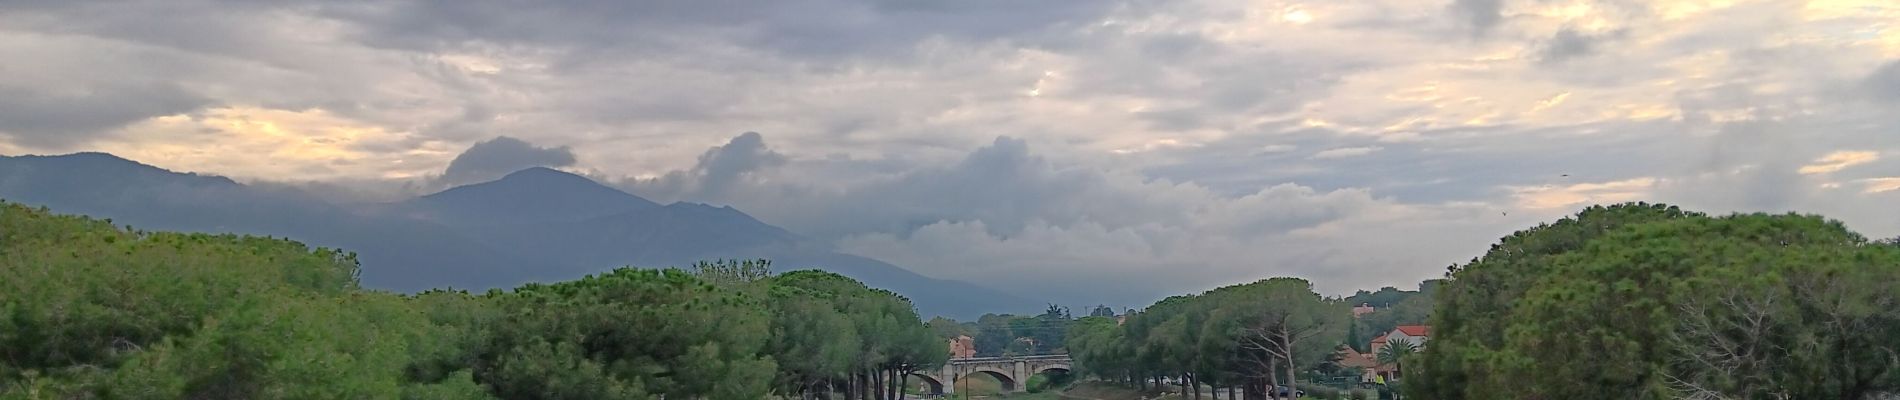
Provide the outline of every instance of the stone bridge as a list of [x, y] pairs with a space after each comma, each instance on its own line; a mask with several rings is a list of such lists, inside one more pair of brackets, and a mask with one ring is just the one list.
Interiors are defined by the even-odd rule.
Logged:
[[959, 384], [966, 378], [974, 374], [986, 374], [1003, 383], [1003, 391], [1009, 393], [1018, 393], [1026, 390], [1026, 383], [1031, 376], [1050, 371], [1069, 372], [1072, 361], [1067, 354], [1059, 355], [997, 357], [951, 358], [940, 370], [930, 371], [920, 371], [911, 375], [926, 383], [933, 394], [943, 395], [953, 393], [961, 388]]

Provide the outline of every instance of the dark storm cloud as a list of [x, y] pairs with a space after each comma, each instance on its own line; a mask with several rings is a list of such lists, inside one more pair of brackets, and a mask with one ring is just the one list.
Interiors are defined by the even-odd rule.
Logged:
[[149, 118], [189, 113], [211, 104], [210, 100], [173, 84], [95, 86], [72, 85], [56, 88], [32, 89], [0, 86], [0, 134], [26, 145], [60, 147], [75, 144], [122, 126]]
[[503, 136], [475, 144], [452, 160], [438, 180], [443, 185], [458, 185], [492, 180], [513, 172], [532, 167], [563, 167], [573, 165], [577, 160], [569, 147], [540, 147], [512, 137]]

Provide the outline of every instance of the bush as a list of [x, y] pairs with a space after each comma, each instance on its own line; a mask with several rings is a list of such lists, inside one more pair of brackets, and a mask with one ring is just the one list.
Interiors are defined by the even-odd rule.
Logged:
[[1310, 397], [1318, 399], [1336, 399], [1340, 398], [1342, 390], [1336, 388], [1309, 383], [1300, 383], [1295, 385], [1296, 389], [1304, 392]]
[[1361, 389], [1352, 389], [1350, 393], [1350, 399], [1355, 400], [1374, 400], [1378, 398], [1377, 394], [1378, 393], [1370, 389], [1359, 388]]

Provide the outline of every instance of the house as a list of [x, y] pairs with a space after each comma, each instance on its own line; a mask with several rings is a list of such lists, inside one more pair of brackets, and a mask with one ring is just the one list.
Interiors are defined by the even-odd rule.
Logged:
[[[1400, 341], [1408, 342], [1419, 349], [1423, 349], [1430, 337], [1430, 326], [1424, 325], [1402, 325], [1389, 332], [1380, 335], [1372, 340], [1369, 347], [1374, 358], [1390, 343]], [[1373, 369], [1374, 374], [1390, 379], [1401, 377], [1401, 365], [1382, 364]]]
[[976, 348], [972, 337], [965, 335], [960, 335], [957, 337], [949, 340], [949, 346], [950, 358], [955, 359], [976, 357]]
[[1358, 318], [1362, 316], [1376, 311], [1376, 309], [1368, 304], [1370, 303], [1362, 303], [1361, 305], [1357, 306], [1352, 309], [1352, 314], [1354, 318]]
[[1361, 370], [1360, 382], [1372, 382], [1376, 380], [1377, 376], [1378, 363], [1372, 354], [1361, 353], [1349, 346], [1340, 350], [1336, 364], [1343, 368], [1357, 368]]
[[1404, 339], [1420, 347], [1424, 346], [1430, 335], [1430, 326], [1424, 325], [1401, 325], [1396, 327], [1393, 331], [1383, 335], [1388, 341], [1400, 339]]

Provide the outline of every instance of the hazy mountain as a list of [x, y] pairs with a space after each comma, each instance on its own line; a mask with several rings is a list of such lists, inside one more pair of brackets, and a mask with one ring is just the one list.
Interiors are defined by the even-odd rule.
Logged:
[[923, 313], [969, 318], [984, 312], [1028, 311], [1034, 303], [968, 283], [928, 278], [877, 260], [839, 253], [731, 208], [692, 203], [661, 205], [566, 172], [542, 168], [525, 169], [494, 181], [463, 186], [393, 204], [338, 206], [297, 190], [256, 188], [221, 177], [172, 172], [106, 154], [83, 153], [74, 155], [0, 157], [0, 199], [104, 218], [146, 229], [241, 233], [291, 237], [316, 246], [339, 247], [359, 253], [365, 286], [405, 291], [447, 286], [472, 289], [515, 286], [523, 282], [565, 280], [623, 265], [679, 266], [714, 258], [770, 258], [778, 271], [821, 267], [911, 297]]

